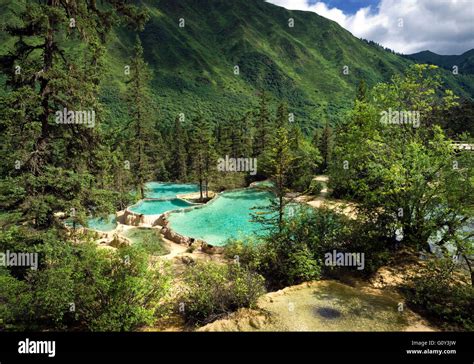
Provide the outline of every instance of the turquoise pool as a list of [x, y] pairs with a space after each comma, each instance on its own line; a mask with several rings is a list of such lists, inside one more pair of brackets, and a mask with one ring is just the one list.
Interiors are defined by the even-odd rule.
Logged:
[[91, 229], [107, 232], [107, 231], [111, 231], [115, 229], [117, 225], [116, 218], [115, 214], [111, 214], [106, 218], [92, 218], [88, 220], [88, 227]]
[[184, 208], [189, 207], [194, 205], [183, 200], [174, 198], [176, 199], [158, 200], [143, 200], [134, 205], [129, 208], [130, 211], [140, 214], [149, 215], [157, 215], [171, 210]]
[[[89, 229], [92, 229], [100, 231], [107, 232], [114, 230], [117, 226], [116, 218], [115, 214], [110, 214], [107, 218], [103, 218], [99, 217], [95, 218], [91, 218], [87, 220], [87, 224]], [[65, 223], [66, 225], [72, 227], [74, 223], [70, 220], [66, 220]], [[78, 228], [83, 226], [77, 223], [76, 226]]]
[[222, 194], [208, 205], [203, 207], [184, 212], [174, 212], [169, 215], [170, 227], [180, 234], [198, 239], [201, 239], [215, 246], [222, 246], [230, 238], [237, 238], [252, 234], [262, 230], [262, 225], [251, 221], [251, 213], [255, 213], [259, 211], [251, 208], [255, 207], [264, 206], [269, 204], [272, 198], [272, 194], [268, 192], [255, 189], [246, 189], [244, 190], [230, 191]]
[[180, 184], [170, 183], [154, 182], [150, 182], [146, 184], [145, 198], [175, 198], [177, 194], [183, 194], [195, 192], [199, 192], [199, 186], [195, 184]]

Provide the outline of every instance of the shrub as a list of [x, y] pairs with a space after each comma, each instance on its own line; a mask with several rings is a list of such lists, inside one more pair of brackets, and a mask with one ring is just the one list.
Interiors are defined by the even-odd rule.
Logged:
[[245, 242], [237, 240], [230, 241], [224, 248], [224, 256], [228, 259], [232, 260], [237, 261], [244, 266], [253, 271], [257, 272], [262, 271], [262, 265], [266, 264], [267, 256], [265, 249], [265, 244], [259, 243], [249, 239], [249, 240]]
[[224, 265], [212, 262], [201, 262], [189, 268], [185, 273], [184, 280], [186, 287], [186, 291], [182, 297], [180, 302], [184, 303], [184, 315], [187, 322], [193, 324], [206, 324], [224, 316], [229, 313], [241, 308], [246, 307], [250, 308], [255, 307], [257, 300], [265, 291], [263, 277], [237, 264]]
[[320, 182], [313, 179], [312, 179], [309, 185], [308, 192], [310, 194], [315, 195], [319, 195], [321, 192], [323, 188], [323, 184]]
[[417, 274], [412, 279], [411, 284], [405, 286], [403, 290], [407, 296], [408, 302], [416, 307], [420, 308], [426, 312], [447, 329], [453, 329], [457, 330], [462, 329], [469, 331], [474, 331], [474, 318], [472, 314], [474, 311], [474, 288], [468, 280], [455, 273], [454, 268], [454, 264], [451, 258], [436, 259], [431, 261]]
[[291, 186], [295, 191], [302, 192], [307, 191], [310, 187], [313, 179], [313, 175], [311, 174], [306, 174], [299, 177], [293, 182]]
[[286, 281], [290, 284], [300, 283], [301, 282], [319, 279], [320, 278], [321, 268], [319, 263], [314, 257], [306, 246], [303, 247], [293, 252], [290, 252], [287, 257], [285, 266], [287, 274]]
[[84, 322], [89, 330], [98, 331], [128, 331], [143, 325], [153, 324], [155, 316], [162, 308], [161, 301], [167, 294], [170, 287], [171, 277], [168, 265], [157, 261], [150, 265], [148, 254], [143, 250], [132, 247], [121, 249], [116, 252], [104, 251], [97, 251], [94, 246], [84, 252], [74, 271], [81, 272], [75, 286], [75, 297], [77, 318]]
[[227, 258], [233, 259], [237, 255], [241, 264], [249, 269], [262, 275], [266, 280], [266, 284], [269, 289], [279, 289], [285, 286], [300, 283], [306, 281], [319, 279], [322, 272], [322, 263], [325, 252], [334, 249], [344, 248], [348, 246], [351, 228], [347, 220], [342, 216], [329, 210], [313, 210], [299, 209], [299, 213], [293, 218], [285, 222], [282, 231], [273, 233], [268, 236], [260, 243], [250, 241], [246, 243], [239, 241], [230, 242], [225, 248], [224, 253]]
[[54, 240], [50, 240], [37, 247], [41, 264], [38, 270], [32, 270], [21, 280], [13, 277], [6, 272], [0, 277], [0, 281], [9, 289], [0, 290], [0, 301], [4, 307], [0, 311], [3, 315], [5, 327], [14, 330], [42, 330], [46, 329], [63, 330], [69, 329], [99, 331], [128, 331], [143, 325], [153, 324], [156, 314], [161, 313], [161, 300], [168, 292], [171, 278], [168, 265], [151, 265], [145, 251], [132, 247], [113, 251], [100, 249], [93, 243], [83, 243], [79, 245]]

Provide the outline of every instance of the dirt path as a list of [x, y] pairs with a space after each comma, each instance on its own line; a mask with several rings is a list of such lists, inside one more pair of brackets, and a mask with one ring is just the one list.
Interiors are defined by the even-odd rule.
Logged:
[[315, 208], [327, 208], [335, 211], [345, 215], [351, 219], [355, 219], [357, 215], [356, 214], [356, 204], [348, 201], [333, 199], [329, 197], [330, 191], [328, 187], [329, 177], [325, 175], [314, 176], [314, 180], [321, 183], [323, 187], [318, 196], [302, 195], [294, 199], [298, 202], [305, 203]]

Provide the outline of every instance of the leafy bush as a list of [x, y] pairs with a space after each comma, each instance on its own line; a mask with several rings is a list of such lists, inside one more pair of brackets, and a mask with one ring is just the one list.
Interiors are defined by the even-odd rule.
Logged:
[[[373, 241], [359, 239], [356, 235], [360, 231], [354, 228], [354, 224], [344, 216], [330, 210], [322, 209], [301, 209], [294, 217], [286, 221], [281, 232], [275, 232], [264, 238], [263, 242], [258, 243], [251, 241], [244, 242], [240, 241], [231, 241], [224, 249], [225, 256], [230, 259], [237, 257], [243, 266], [264, 276], [266, 280], [266, 284], [269, 289], [278, 289], [288, 285], [296, 284], [306, 281], [319, 279], [322, 274], [329, 274], [342, 268], [327, 267], [322, 265], [325, 253], [335, 250], [342, 252], [366, 252], [371, 258], [385, 251]], [[374, 254], [368, 251], [368, 247], [374, 248]]]
[[312, 194], [313, 195], [319, 195], [323, 188], [323, 187], [322, 183], [313, 179], [310, 184], [309, 186], [308, 193]]
[[183, 296], [181, 302], [184, 303], [184, 315], [187, 322], [195, 324], [203, 324], [211, 322], [231, 312], [244, 307], [255, 307], [257, 300], [265, 291], [263, 277], [237, 264], [224, 265], [211, 262], [202, 263], [202, 262], [189, 268], [185, 273], [184, 281], [186, 285], [186, 291]]
[[132, 330], [142, 325], [152, 324], [156, 314], [161, 313], [160, 301], [168, 293], [170, 282], [170, 273], [167, 265], [150, 265], [147, 253], [143, 250], [131, 247], [114, 251], [99, 249], [92, 243], [84, 243], [79, 245], [53, 240], [38, 246], [40, 266], [39, 270], [30, 270], [22, 279], [14, 278], [6, 269], [0, 276], [2, 287], [0, 294], [1, 310], [3, 321], [0, 326], [11, 330], [40, 330], [49, 329], [60, 330], [73, 329], [97, 331], [123, 331]]
[[265, 244], [259, 243], [250, 239], [245, 242], [238, 240], [234, 240], [227, 243], [224, 248], [224, 256], [228, 259], [237, 261], [242, 264], [249, 269], [257, 272], [262, 271], [262, 265], [266, 263], [267, 257], [267, 253], [265, 248]]
[[410, 285], [404, 287], [404, 292], [407, 294], [408, 302], [416, 307], [420, 308], [432, 316], [438, 321], [447, 329], [463, 329], [469, 331], [474, 331], [474, 318], [472, 314], [474, 311], [474, 288], [467, 279], [462, 279], [460, 275], [456, 274], [454, 270], [454, 264], [451, 258], [444, 258], [431, 260], [419, 273], [414, 276]]
[[291, 187], [296, 191], [301, 192], [303, 192], [307, 191], [311, 184], [312, 178], [313, 180], [313, 175], [311, 174], [304, 174], [306, 175], [299, 176], [293, 183]]
[[321, 268], [319, 261], [317, 261], [307, 247], [302, 247], [302, 248], [288, 254], [286, 261], [287, 280], [289, 284], [292, 284], [318, 279], [320, 278]]

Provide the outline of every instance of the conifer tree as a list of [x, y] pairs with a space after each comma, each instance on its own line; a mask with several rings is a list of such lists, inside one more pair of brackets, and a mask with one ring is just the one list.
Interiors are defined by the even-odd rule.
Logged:
[[130, 143], [131, 151], [131, 158], [134, 180], [134, 184], [139, 193], [141, 198], [145, 197], [144, 191], [146, 182], [152, 177], [152, 168], [150, 164], [150, 158], [149, 154], [152, 148], [152, 142], [151, 138], [154, 133], [151, 120], [150, 108], [149, 83], [151, 79], [151, 73], [143, 57], [143, 48], [137, 35], [133, 58], [131, 59], [130, 72], [131, 79], [128, 82], [128, 92], [127, 97], [128, 107], [131, 119], [130, 127], [133, 137], [133, 143]]
[[192, 149], [190, 153], [192, 170], [193, 177], [197, 180], [200, 188], [200, 200], [204, 200], [204, 192], [207, 199], [208, 198], [209, 182], [213, 171], [216, 167], [216, 158], [213, 143], [213, 135], [211, 125], [208, 121], [203, 121], [203, 117], [200, 115], [193, 123], [191, 135], [191, 141]]
[[[55, 212], [73, 209], [85, 212], [94, 201], [93, 188], [97, 188], [97, 181], [91, 173], [95, 158], [101, 155], [93, 150], [99, 143], [98, 125], [101, 119], [101, 108], [97, 100], [98, 87], [102, 69], [103, 43], [112, 26], [120, 20], [120, 16], [141, 26], [148, 16], [135, 7], [116, 0], [103, 1], [109, 5], [106, 10], [97, 7], [96, 2], [47, 0], [27, 3], [18, 13], [18, 19], [4, 30], [15, 39], [13, 50], [1, 59], [2, 72], [7, 75], [8, 91], [0, 103], [10, 106], [2, 109], [0, 118], [5, 127], [6, 147], [2, 153], [3, 169], [5, 178], [3, 182], [5, 208], [22, 211], [23, 220], [33, 223], [36, 228], [47, 228], [53, 224]], [[87, 125], [78, 122], [80, 116], [84, 118], [84, 112], [91, 113]], [[81, 52], [67, 51], [72, 43]]]
[[177, 181], [185, 181], [188, 175], [187, 166], [187, 154], [186, 150], [187, 138], [185, 131], [181, 123], [179, 115], [175, 119], [172, 135], [173, 145], [172, 153], [171, 166], [170, 172], [173, 179]]
[[333, 135], [332, 129], [327, 121], [324, 127], [322, 130], [320, 139], [317, 146], [319, 150], [322, 157], [322, 162], [320, 167], [321, 171], [325, 172], [330, 164], [332, 147], [333, 142], [332, 137], [332, 133]]
[[277, 113], [277, 126], [271, 144], [265, 153], [264, 158], [264, 167], [265, 171], [274, 185], [270, 188], [276, 197], [269, 206], [265, 208], [266, 211], [261, 215], [254, 215], [255, 220], [281, 232], [284, 224], [284, 216], [285, 208], [290, 201], [284, 198], [288, 190], [289, 175], [295, 158], [292, 149], [288, 126], [285, 122], [287, 119], [287, 106], [283, 103], [279, 105]]
[[254, 151], [254, 156], [258, 156], [262, 154], [265, 150], [268, 144], [271, 139], [271, 133], [270, 126], [271, 122], [270, 113], [268, 107], [268, 97], [265, 91], [260, 92], [259, 109], [256, 115], [255, 124], [254, 122], [255, 132], [253, 145]]

